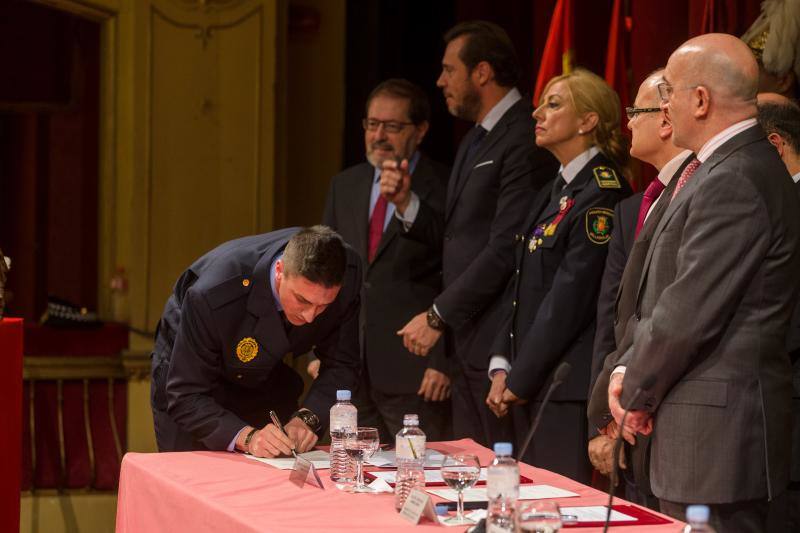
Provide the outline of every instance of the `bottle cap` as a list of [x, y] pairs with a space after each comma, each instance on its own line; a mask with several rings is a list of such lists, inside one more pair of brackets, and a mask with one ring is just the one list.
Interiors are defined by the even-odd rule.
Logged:
[[406, 426], [418, 426], [419, 424], [419, 418], [417, 414], [405, 414], [403, 418], [403, 425]]
[[709, 519], [710, 513], [709, 507], [705, 505], [691, 505], [687, 507], [686, 513], [686, 517], [688, 522], [696, 522], [707, 523]]
[[336, 393], [336, 397], [337, 401], [350, 401], [351, 399], [351, 391], [349, 390], [337, 390]]
[[510, 456], [513, 451], [513, 447], [512, 443], [508, 442], [498, 442], [494, 444], [494, 452], [496, 456]]

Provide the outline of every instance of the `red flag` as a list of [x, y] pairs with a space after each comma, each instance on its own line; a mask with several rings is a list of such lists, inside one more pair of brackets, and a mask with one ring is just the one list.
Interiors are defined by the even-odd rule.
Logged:
[[574, 26], [573, 17], [572, 0], [557, 0], [552, 16], [544, 51], [541, 59], [534, 92], [533, 105], [537, 107], [542, 92], [548, 81], [555, 76], [571, 72], [573, 67], [574, 51], [573, 30]]
[[[624, 13], [624, 0], [614, 0], [611, 17], [608, 41], [605, 76], [606, 82], [616, 91], [619, 96], [623, 110], [623, 118], [625, 107], [631, 105], [628, 72], [629, 39], [630, 33], [629, 20]], [[626, 124], [626, 119], [622, 118], [622, 125]], [[624, 132], [627, 129], [623, 127]]]

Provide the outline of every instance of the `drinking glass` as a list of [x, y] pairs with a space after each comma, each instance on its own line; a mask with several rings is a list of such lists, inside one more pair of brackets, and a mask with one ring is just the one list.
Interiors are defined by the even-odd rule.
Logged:
[[346, 434], [344, 440], [345, 450], [348, 456], [356, 462], [357, 472], [356, 481], [354, 485], [345, 490], [349, 492], [362, 493], [376, 492], [364, 483], [363, 468], [364, 461], [369, 458], [376, 452], [379, 447], [379, 434], [377, 428], [369, 427], [359, 427], [354, 431]]
[[543, 500], [530, 500], [526, 501], [519, 501], [515, 520], [516, 526], [515, 533], [553, 533], [559, 531], [562, 526], [561, 516], [559, 507], [556, 502]]
[[449, 454], [444, 457], [441, 469], [441, 476], [449, 487], [457, 491], [458, 497], [457, 513], [455, 517], [450, 517], [444, 520], [447, 524], [458, 525], [474, 524], [474, 521], [464, 517], [464, 513], [463, 490], [471, 487], [479, 480], [481, 469], [478, 458], [472, 454]]

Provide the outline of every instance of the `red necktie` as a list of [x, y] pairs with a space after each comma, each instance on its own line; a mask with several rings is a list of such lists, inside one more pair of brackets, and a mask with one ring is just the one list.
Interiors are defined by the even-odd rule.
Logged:
[[387, 209], [387, 201], [383, 196], [379, 196], [373, 209], [373, 212], [370, 220], [368, 246], [368, 256], [369, 262], [372, 262], [375, 256], [383, 233], [385, 217]]
[[652, 205], [661, 194], [665, 188], [665, 185], [657, 178], [652, 180], [646, 189], [643, 196], [639, 211], [637, 223], [635, 231], [635, 237], [638, 237], [645, 221], [647, 215]]
[[695, 158], [687, 165], [680, 176], [675, 189], [672, 196], [672, 200], [676, 197], [678, 193], [688, 181], [697, 168], [700, 166], [701, 162]]

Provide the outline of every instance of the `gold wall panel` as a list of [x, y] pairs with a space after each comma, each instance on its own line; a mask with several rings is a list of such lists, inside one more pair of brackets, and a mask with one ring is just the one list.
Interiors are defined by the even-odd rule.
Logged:
[[265, 136], [265, 128], [274, 129], [274, 54], [265, 54], [265, 41], [274, 48], [274, 21], [266, 20], [272, 13], [260, 2], [230, 2], [236, 9], [224, 4], [201, 9], [185, 2], [172, 0], [152, 3], [149, 24], [149, 101], [147, 191], [147, 298], [145, 323], [152, 331], [177, 277], [197, 257], [226, 240], [267, 230], [271, 225], [274, 150], [273, 135]]

